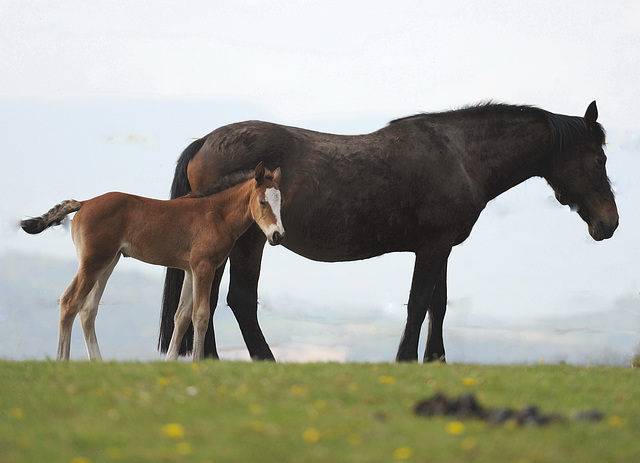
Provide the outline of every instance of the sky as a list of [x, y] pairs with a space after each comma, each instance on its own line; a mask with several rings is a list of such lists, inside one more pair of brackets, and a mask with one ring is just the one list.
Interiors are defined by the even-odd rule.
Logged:
[[[617, 196], [621, 226], [611, 240], [595, 244], [578, 216], [555, 202], [551, 189], [540, 178], [527, 181], [489, 204], [468, 240], [452, 252], [449, 269], [449, 322], [461, 329], [498, 320], [504, 324], [531, 323], [550, 317], [575, 318], [624, 310], [638, 314], [640, 289], [637, 239], [640, 228], [636, 174], [639, 168], [640, 132], [637, 104], [640, 99], [640, 5], [634, 1], [607, 2], [591, 1], [466, 2], [462, 1], [183, 1], [179, 2], [111, 1], [0, 1], [0, 149], [4, 167], [0, 171], [0, 252], [73, 258], [74, 251], [66, 228], [53, 229], [38, 237], [27, 236], [16, 228], [20, 219], [42, 213], [64, 198], [85, 199], [114, 189], [158, 198], [167, 197], [176, 159], [191, 140], [232, 121], [259, 119], [336, 133], [355, 134], [376, 130], [392, 119], [424, 111], [442, 111], [485, 100], [534, 105], [563, 114], [582, 115], [591, 101], [597, 99], [601, 122], [608, 131], [608, 170]], [[274, 310], [285, 302], [311, 308], [314, 317], [333, 317], [346, 305], [363, 318], [371, 307], [397, 318], [399, 341], [413, 260], [412, 255], [402, 254], [348, 264], [311, 263], [283, 249], [266, 250], [260, 289], [261, 304]], [[141, 270], [161, 277], [163, 270], [138, 264]], [[635, 326], [614, 328], [639, 332], [639, 314]]]

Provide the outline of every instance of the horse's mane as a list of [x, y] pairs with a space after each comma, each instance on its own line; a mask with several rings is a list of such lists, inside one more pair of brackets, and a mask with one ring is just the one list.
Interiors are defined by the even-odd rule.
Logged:
[[523, 105], [514, 105], [499, 103], [492, 101], [484, 101], [448, 111], [438, 112], [425, 112], [393, 120], [388, 124], [390, 125], [409, 120], [437, 118], [449, 117], [454, 118], [464, 116], [486, 117], [495, 114], [507, 115], [512, 114], [514, 115], [526, 113], [533, 114], [546, 112], [533, 106]]
[[602, 125], [596, 122], [593, 127], [592, 131], [590, 132], [585, 122], [584, 118], [576, 116], [570, 116], [552, 113], [545, 111], [547, 122], [550, 128], [551, 144], [554, 156], [562, 155], [567, 149], [580, 143], [587, 139], [595, 137], [600, 144], [604, 146], [606, 139], [606, 133]]
[[422, 113], [393, 120], [388, 125], [392, 125], [404, 121], [448, 117], [454, 118], [463, 116], [482, 117], [487, 117], [498, 114], [504, 116], [528, 115], [536, 120], [544, 121], [549, 126], [551, 148], [554, 156], [559, 155], [578, 143], [593, 137], [601, 144], [605, 144], [606, 134], [604, 128], [596, 122], [591, 133], [588, 128], [583, 117], [558, 114], [552, 113], [534, 106], [524, 105], [512, 105], [488, 101], [445, 112], [433, 113]]
[[233, 173], [221, 178], [198, 193], [193, 194], [194, 198], [210, 196], [247, 181], [254, 177], [256, 171], [242, 171]]

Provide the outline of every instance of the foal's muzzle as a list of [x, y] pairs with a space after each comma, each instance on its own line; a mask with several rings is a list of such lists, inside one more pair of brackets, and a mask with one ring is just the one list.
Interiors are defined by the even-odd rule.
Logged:
[[273, 246], [281, 244], [285, 237], [285, 232], [281, 233], [277, 231], [274, 231], [268, 238], [269, 243]]

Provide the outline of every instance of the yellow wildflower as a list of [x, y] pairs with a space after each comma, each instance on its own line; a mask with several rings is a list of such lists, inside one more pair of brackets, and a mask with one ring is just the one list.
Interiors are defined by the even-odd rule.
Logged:
[[412, 457], [414, 453], [413, 449], [410, 447], [406, 446], [402, 446], [395, 449], [393, 453], [393, 459], [396, 460], [406, 460]]
[[461, 435], [465, 430], [465, 426], [462, 422], [454, 421], [449, 423], [445, 426], [445, 430], [448, 434], [455, 435]]
[[626, 420], [619, 416], [615, 415], [610, 418], [608, 422], [610, 426], [615, 427], [624, 427], [626, 424]]
[[171, 380], [170, 378], [166, 377], [159, 377], [157, 381], [160, 386], [166, 386], [170, 384]]
[[474, 378], [470, 377], [466, 377], [464, 378], [463, 379], [463, 384], [466, 386], [473, 386], [477, 385], [478, 381]]
[[327, 404], [325, 400], [321, 399], [317, 399], [314, 404], [315, 404], [316, 409], [320, 410], [324, 410], [327, 406]]
[[298, 395], [301, 396], [306, 395], [307, 391], [307, 387], [305, 386], [298, 385], [294, 385], [291, 387], [291, 391], [294, 395]]
[[254, 415], [260, 415], [262, 412], [262, 406], [258, 404], [250, 404], [249, 407], [249, 412]]
[[379, 377], [379, 382], [384, 384], [388, 384], [390, 385], [395, 384], [396, 380], [395, 378], [390, 376], [383, 375]]
[[181, 439], [185, 436], [185, 431], [184, 427], [180, 424], [176, 423], [170, 423], [162, 426], [162, 433], [167, 437], [174, 439]]
[[305, 442], [310, 443], [317, 443], [320, 439], [321, 435], [319, 431], [317, 429], [313, 428], [307, 428], [303, 433], [302, 437]]

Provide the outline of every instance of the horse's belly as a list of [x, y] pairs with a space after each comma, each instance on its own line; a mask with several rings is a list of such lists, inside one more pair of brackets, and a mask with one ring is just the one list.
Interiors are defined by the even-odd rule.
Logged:
[[416, 247], [417, 234], [408, 232], [412, 227], [404, 227], [387, 223], [371, 223], [353, 216], [339, 220], [329, 220], [321, 218], [314, 220], [307, 220], [300, 216], [287, 222], [283, 217], [286, 235], [283, 245], [292, 251], [307, 258], [319, 261], [333, 262], [365, 259], [391, 252], [404, 251], [414, 251]]
[[312, 260], [323, 262], [342, 262], [360, 260], [382, 255], [387, 253], [401, 251], [408, 251], [411, 249], [397, 249], [388, 246], [368, 247], [359, 246], [355, 247], [345, 243], [330, 243], [325, 241], [309, 240], [297, 240], [288, 234], [282, 245], [299, 255]]
[[[377, 208], [364, 205], [358, 208], [342, 209], [338, 206], [331, 208], [323, 207], [317, 202], [310, 202], [303, 205], [289, 203], [289, 209], [283, 211], [283, 219], [286, 235], [283, 245], [298, 254], [313, 260], [332, 262], [364, 259], [388, 253], [405, 251], [416, 252], [431, 244], [444, 243], [453, 246], [465, 240], [469, 234], [482, 209], [467, 205], [449, 203], [446, 210], [437, 210], [419, 202], [403, 208], [395, 207]], [[337, 198], [334, 204], [341, 204]]]

